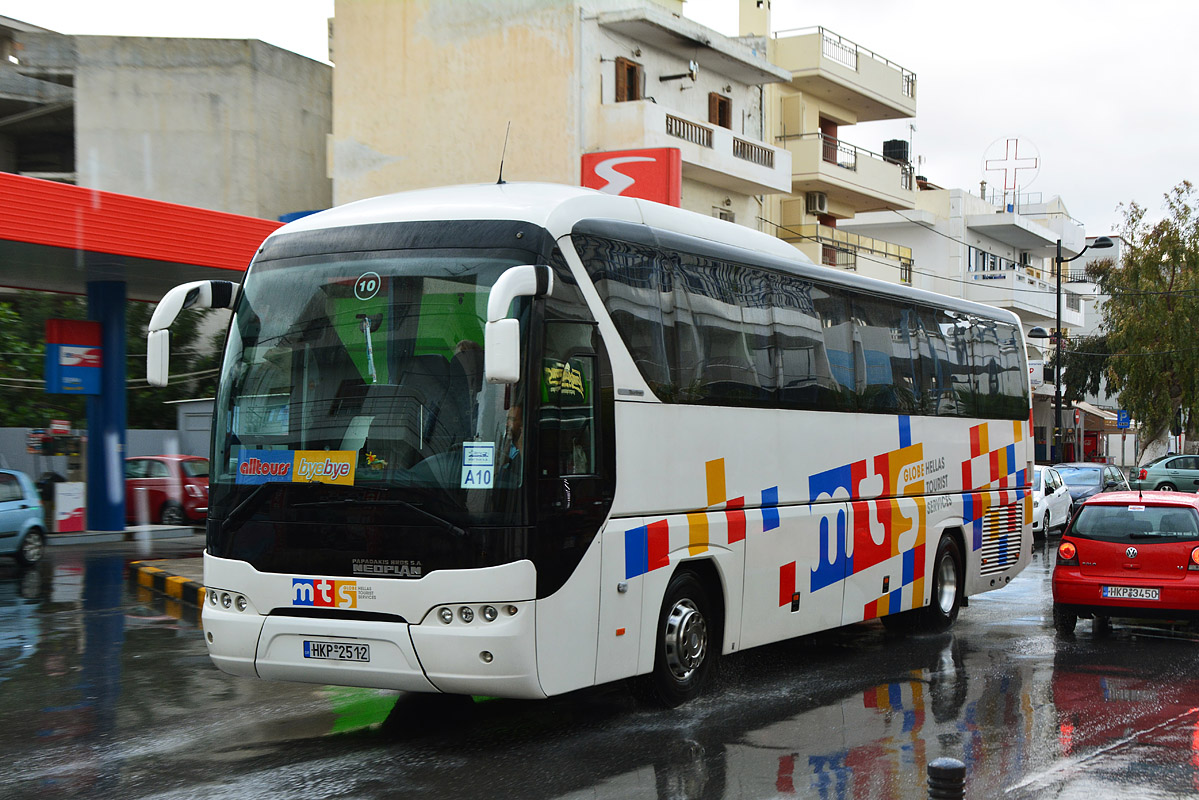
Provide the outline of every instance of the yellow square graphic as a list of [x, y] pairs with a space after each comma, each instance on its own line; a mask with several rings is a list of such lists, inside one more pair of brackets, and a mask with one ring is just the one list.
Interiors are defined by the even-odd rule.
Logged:
[[300, 483], [319, 482], [342, 485], [353, 485], [358, 454], [357, 451], [295, 451], [295, 457], [292, 480]]

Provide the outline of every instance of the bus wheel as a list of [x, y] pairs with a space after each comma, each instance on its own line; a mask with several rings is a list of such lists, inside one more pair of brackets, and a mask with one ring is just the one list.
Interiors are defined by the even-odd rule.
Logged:
[[940, 632], [948, 629], [956, 619], [960, 610], [962, 590], [962, 559], [959, 546], [955, 538], [949, 534], [941, 536], [933, 566], [932, 584], [930, 604], [919, 611], [917, 618], [917, 628], [924, 632]]
[[714, 608], [706, 590], [695, 574], [689, 571], [679, 571], [672, 577], [664, 597], [657, 629], [653, 672], [644, 678], [641, 694], [650, 701], [668, 707], [675, 707], [700, 695], [714, 665], [721, 645], [714, 635], [717, 629]]

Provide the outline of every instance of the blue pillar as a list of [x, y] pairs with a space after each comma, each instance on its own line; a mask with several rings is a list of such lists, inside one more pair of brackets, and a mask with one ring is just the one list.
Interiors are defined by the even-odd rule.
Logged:
[[124, 461], [126, 445], [126, 398], [125, 283], [120, 281], [89, 281], [87, 285], [88, 318], [102, 324], [101, 342], [103, 349], [101, 373], [101, 394], [89, 396], [87, 402], [88, 430], [87, 463], [87, 529], [98, 531], [123, 531], [125, 527]]

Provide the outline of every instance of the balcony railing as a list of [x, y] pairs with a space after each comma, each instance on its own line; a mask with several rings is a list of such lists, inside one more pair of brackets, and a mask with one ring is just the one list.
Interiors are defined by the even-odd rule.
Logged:
[[770, 169], [774, 169], [774, 151], [766, 147], [739, 138], [733, 137], [733, 156]]
[[852, 171], [857, 171], [859, 159], [871, 158], [884, 163], [895, 165], [900, 168], [900, 188], [909, 192], [913, 187], [913, 169], [910, 163], [906, 163], [887, 158], [879, 154], [826, 135], [822, 133], [810, 133], [781, 136], [777, 138], [781, 141], [819, 139], [821, 143], [821, 157], [824, 162]]
[[883, 259], [898, 263], [900, 282], [907, 284], [911, 283], [913, 260], [911, 248], [891, 242], [845, 231], [830, 226], [809, 224], [781, 228], [779, 234], [782, 239], [791, 243], [804, 242], [815, 242], [820, 246], [821, 264], [856, 271], [860, 255], [882, 263]]
[[667, 113], [666, 118], [666, 130], [667, 134], [699, 146], [712, 148], [713, 131], [709, 128]]
[[821, 37], [823, 56], [856, 72], [859, 71], [859, 58], [865, 56], [899, 72], [901, 77], [901, 91], [905, 97], [914, 98], [916, 87], [916, 75], [910, 71], [872, 51], [822, 27], [813, 27], [775, 32], [775, 38], [780, 38], [818, 33]]

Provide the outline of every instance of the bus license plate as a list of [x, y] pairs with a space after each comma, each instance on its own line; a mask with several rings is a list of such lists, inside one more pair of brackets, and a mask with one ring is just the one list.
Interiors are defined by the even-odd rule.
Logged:
[[304, 640], [303, 645], [303, 653], [305, 658], [361, 662], [370, 662], [369, 644], [351, 644]]
[[1156, 588], [1111, 586], [1104, 586], [1102, 589], [1102, 597], [1109, 599], [1129, 599], [1148, 600], [1155, 601], [1159, 600], [1160, 590]]

